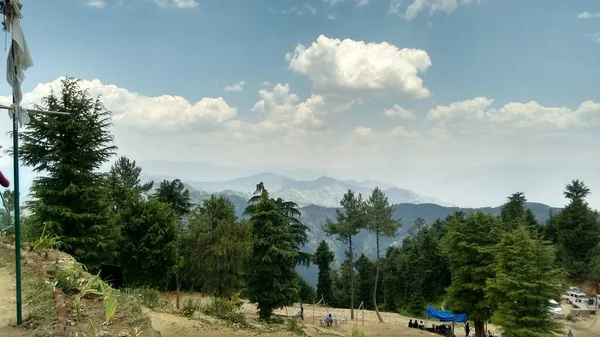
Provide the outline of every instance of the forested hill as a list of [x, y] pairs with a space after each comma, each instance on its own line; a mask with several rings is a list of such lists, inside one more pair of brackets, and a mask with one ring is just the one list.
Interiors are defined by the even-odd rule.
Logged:
[[[394, 217], [402, 220], [403, 226], [395, 238], [381, 238], [382, 247], [388, 247], [392, 245], [400, 245], [403, 239], [418, 218], [423, 218], [428, 225], [439, 218], [443, 219], [450, 214], [457, 211], [469, 212], [478, 210], [496, 215], [500, 215], [501, 207], [488, 207], [477, 209], [453, 207], [447, 207], [434, 204], [412, 204], [406, 203], [395, 205]], [[318, 244], [321, 240], [326, 240], [336, 255], [336, 266], [342, 261], [346, 247], [333, 237], [326, 236], [322, 228], [328, 219], [335, 220], [336, 216], [336, 208], [332, 208], [312, 205], [300, 208], [302, 222], [310, 228], [309, 237], [310, 242], [303, 250], [313, 253], [316, 249]], [[370, 258], [375, 258], [375, 240], [372, 234], [363, 230], [354, 240], [357, 255], [364, 253]], [[551, 211], [556, 214], [561, 209], [538, 203], [526, 203], [526, 207], [531, 210], [539, 222], [545, 223]], [[248, 200], [234, 193], [229, 193], [225, 191], [217, 194], [225, 196], [235, 204], [237, 217], [242, 217]], [[316, 268], [312, 267], [307, 269], [303, 268], [298, 270], [309, 283], [316, 285]], [[190, 188], [191, 196], [194, 202], [199, 203], [210, 194]]]

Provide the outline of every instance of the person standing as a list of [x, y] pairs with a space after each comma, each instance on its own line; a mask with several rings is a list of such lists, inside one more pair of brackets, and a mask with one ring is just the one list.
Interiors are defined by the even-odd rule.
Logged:
[[466, 337], [468, 337], [470, 332], [470, 326], [468, 321], [465, 326], [465, 331]]
[[300, 316], [303, 321], [304, 319], [304, 310], [303, 305], [301, 302], [300, 309]]
[[568, 333], [568, 337], [574, 337], [574, 336], [571, 330], [569, 330]]

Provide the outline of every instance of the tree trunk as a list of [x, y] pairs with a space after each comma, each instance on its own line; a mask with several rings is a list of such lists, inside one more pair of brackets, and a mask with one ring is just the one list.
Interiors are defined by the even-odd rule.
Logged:
[[475, 335], [475, 337], [484, 337], [485, 335], [485, 329], [484, 322], [482, 321], [474, 321]]
[[378, 309], [377, 298], [377, 294], [378, 280], [380, 271], [380, 267], [381, 261], [380, 262], [379, 240], [379, 233], [377, 230], [376, 235], [376, 251], [377, 255], [376, 266], [376, 270], [374, 286], [373, 295], [373, 301], [375, 310], [380, 323], [384, 323], [384, 322], [380, 313]]
[[353, 262], [353, 258], [352, 241], [352, 237], [350, 237], [349, 240], [349, 252], [350, 266], [351, 286], [351, 315], [351, 320], [354, 320], [354, 278], [353, 267], [354, 269]]

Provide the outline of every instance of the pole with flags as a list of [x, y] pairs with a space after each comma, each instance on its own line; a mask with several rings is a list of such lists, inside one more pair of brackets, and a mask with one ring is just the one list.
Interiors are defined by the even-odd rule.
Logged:
[[34, 65], [28, 48], [20, 21], [22, 5], [20, 0], [0, 0], [0, 8], [4, 17], [4, 31], [11, 34], [11, 43], [7, 63], [7, 80], [12, 88], [12, 104], [9, 106], [0, 105], [0, 109], [6, 109], [13, 122], [13, 133], [12, 131], [13, 145], [14, 187], [15, 208], [14, 213], [15, 249], [16, 277], [16, 311], [17, 325], [22, 325], [22, 301], [21, 278], [21, 258], [20, 213], [19, 159], [18, 152], [19, 127], [29, 122], [29, 112], [39, 113], [69, 115], [68, 113], [26, 109], [20, 106], [23, 97], [21, 89], [21, 85], [25, 77], [24, 71]]

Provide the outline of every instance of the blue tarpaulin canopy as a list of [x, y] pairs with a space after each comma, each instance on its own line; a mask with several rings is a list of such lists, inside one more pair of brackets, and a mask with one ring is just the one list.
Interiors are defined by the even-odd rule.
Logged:
[[464, 314], [457, 314], [450, 311], [444, 310], [438, 310], [429, 305], [426, 311], [426, 316], [431, 318], [435, 318], [442, 322], [448, 322], [463, 323], [467, 322], [467, 315], [463, 313]]

